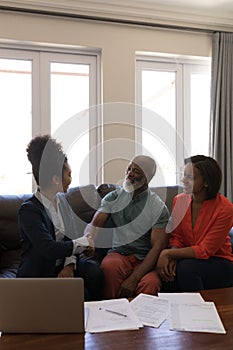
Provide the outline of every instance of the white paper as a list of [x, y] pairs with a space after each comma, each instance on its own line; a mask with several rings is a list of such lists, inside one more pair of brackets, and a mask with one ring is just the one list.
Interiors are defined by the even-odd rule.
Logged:
[[85, 328], [86, 328], [89, 315], [89, 309], [86, 307], [84, 307], [84, 322]]
[[170, 330], [187, 331], [199, 332], [222, 333], [226, 333], [222, 323], [215, 306], [214, 302], [206, 302], [198, 304], [183, 303], [170, 302]]
[[128, 300], [123, 298], [124, 299], [118, 299], [106, 300], [94, 302], [85, 302], [85, 307], [89, 310], [87, 323], [86, 326], [86, 332], [92, 333], [101, 332], [121, 330], [137, 329], [144, 326], [139, 320], [132, 310]]
[[134, 299], [130, 302], [130, 304], [133, 310], [141, 322], [146, 326], [158, 327], [163, 323], [168, 316], [168, 305], [169, 305], [167, 300], [160, 299], [159, 297], [145, 294], [141, 293]]
[[183, 293], [158, 293], [158, 296], [163, 299], [165, 299], [171, 302], [174, 301], [177, 303], [177, 302], [186, 303], [192, 303], [190, 304], [196, 303], [200, 303], [204, 302], [204, 300], [199, 292], [191, 292], [187, 293], [181, 292]]

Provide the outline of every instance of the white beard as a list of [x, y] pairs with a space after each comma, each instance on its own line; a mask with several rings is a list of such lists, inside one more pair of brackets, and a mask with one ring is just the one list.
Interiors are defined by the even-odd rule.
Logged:
[[124, 188], [125, 192], [130, 193], [134, 192], [134, 188], [132, 183], [127, 179], [124, 179], [123, 184], [123, 190]]
[[142, 182], [144, 181], [136, 181], [132, 184], [129, 180], [129, 179], [125, 178], [127, 179], [124, 179], [123, 184], [123, 186], [122, 184], [124, 190], [128, 193], [132, 193], [136, 190], [142, 187], [144, 183]]

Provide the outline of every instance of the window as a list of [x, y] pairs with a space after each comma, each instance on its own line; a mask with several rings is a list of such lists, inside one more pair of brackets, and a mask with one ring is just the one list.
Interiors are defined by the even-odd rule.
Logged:
[[209, 126], [210, 104], [210, 63], [209, 59], [204, 60], [194, 59], [180, 59], [175, 63], [170, 59], [137, 57], [137, 74], [136, 78], [137, 94], [136, 99], [137, 101], [136, 126], [137, 153], [141, 153], [150, 155], [156, 160], [158, 167], [156, 177], [152, 180], [151, 185], [156, 186], [180, 184], [184, 158], [196, 154], [209, 154]]
[[[64, 53], [26, 50], [15, 50], [0, 50], [0, 86], [1, 98], [0, 111], [1, 115], [0, 146], [4, 153], [0, 176], [0, 193], [30, 193], [32, 189], [31, 167], [26, 156], [26, 146], [32, 137], [38, 134], [49, 133], [62, 143], [67, 154], [72, 169], [73, 185], [84, 185], [94, 180], [90, 178], [91, 173], [96, 173], [98, 155], [89, 152], [97, 143], [98, 134], [95, 127], [98, 121], [98, 115], [95, 107], [98, 101], [97, 81], [98, 73], [98, 54], [76, 54], [69, 52]], [[17, 172], [17, 179], [14, 177]], [[90, 129], [92, 133], [90, 138]]]

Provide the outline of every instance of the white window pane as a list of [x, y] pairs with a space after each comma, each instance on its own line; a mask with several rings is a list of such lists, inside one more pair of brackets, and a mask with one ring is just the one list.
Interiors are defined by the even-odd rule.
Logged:
[[163, 142], [159, 139], [144, 131], [143, 134], [143, 145], [144, 151], [143, 153], [153, 157], [157, 163], [157, 167], [156, 176], [150, 181], [150, 186], [165, 186], [174, 185], [176, 179], [175, 174], [176, 168], [174, 155]]
[[176, 124], [176, 116], [175, 112], [176, 108], [175, 92], [176, 78], [176, 73], [174, 72], [144, 70], [142, 70], [142, 100], [143, 106], [155, 112], [160, 115], [175, 128]]
[[[176, 146], [176, 73], [174, 72], [159, 71], [153, 70], [142, 70], [142, 104], [143, 108], [142, 117], [142, 137], [143, 153], [147, 153], [147, 149], [157, 162], [158, 168], [156, 176], [150, 183], [151, 186], [157, 185], [173, 185], [176, 181], [176, 168], [175, 164]], [[169, 132], [169, 144], [166, 145], [163, 135], [165, 135]], [[153, 111], [154, 113], [154, 119], [153, 116], [148, 110]]]
[[0, 94], [1, 98], [0, 111], [1, 119], [0, 138], [1, 158], [2, 166], [0, 170], [0, 193], [6, 194], [17, 193], [31, 193], [32, 179], [31, 175], [25, 175], [29, 172], [31, 172], [31, 168], [26, 156], [26, 147], [31, 138], [32, 121], [31, 108], [32, 110], [31, 102], [32, 98], [31, 85], [31, 79], [32, 65], [31, 61], [10, 59], [0, 59]]
[[89, 113], [84, 112], [89, 108], [89, 65], [64, 63], [52, 63], [50, 64], [51, 80], [51, 130], [52, 134], [70, 118], [77, 114], [82, 120], [82, 130], [86, 130], [87, 132], [80, 134], [78, 129], [76, 141], [72, 144], [67, 153], [72, 170], [72, 185], [84, 185], [83, 181], [80, 183], [79, 169], [82, 168], [86, 175], [81, 177], [88, 183], [89, 179], [89, 161], [85, 161], [88, 156], [89, 150]]
[[209, 155], [209, 132], [210, 124], [209, 126], [210, 116], [210, 76], [206, 74], [194, 73], [191, 76], [191, 155], [200, 154]]
[[69, 150], [68, 153], [68, 159], [72, 169], [72, 182], [71, 186], [82, 185], [86, 185], [90, 183], [89, 178], [89, 133], [85, 133], [75, 142]]

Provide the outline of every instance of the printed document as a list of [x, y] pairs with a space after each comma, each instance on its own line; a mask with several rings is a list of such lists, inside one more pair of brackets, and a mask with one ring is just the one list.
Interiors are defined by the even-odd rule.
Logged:
[[222, 323], [215, 306], [214, 302], [206, 302], [198, 304], [183, 303], [170, 302], [170, 330], [185, 331], [201, 332], [220, 333], [226, 333]]
[[141, 293], [135, 298], [130, 302], [130, 304], [133, 310], [139, 319], [145, 326], [158, 327], [165, 321], [168, 316], [168, 301], [160, 298], [156, 296], [149, 295]]
[[186, 303], [192, 303], [190, 304], [196, 303], [200, 303], [204, 302], [204, 300], [199, 292], [183, 292], [181, 293], [158, 293], [158, 296], [163, 299], [165, 299], [171, 302], [173, 301], [177, 302]]
[[143, 326], [131, 308], [128, 300], [124, 298], [120, 299], [116, 299], [91, 302], [85, 302], [85, 306], [88, 310], [88, 317], [86, 325], [86, 332], [93, 333], [110, 331], [138, 329]]

